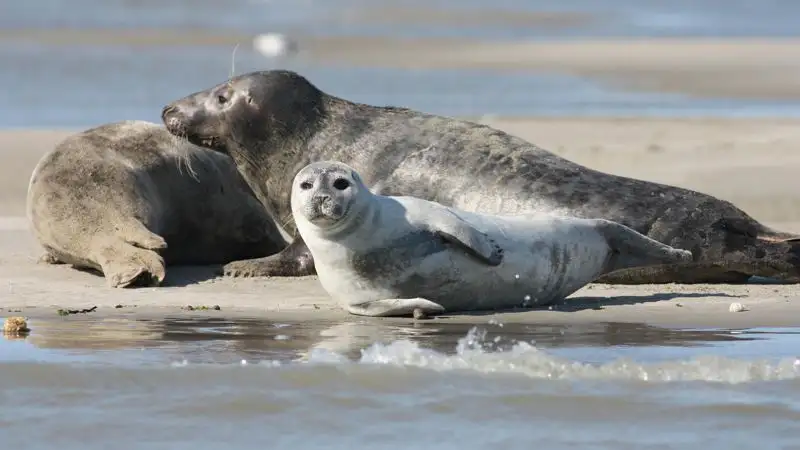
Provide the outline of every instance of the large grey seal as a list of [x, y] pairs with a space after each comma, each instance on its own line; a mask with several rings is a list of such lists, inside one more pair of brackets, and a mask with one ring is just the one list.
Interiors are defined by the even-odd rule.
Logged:
[[[800, 236], [771, 230], [730, 203], [699, 192], [600, 172], [566, 160], [523, 140], [485, 125], [394, 107], [380, 107], [351, 102], [325, 93], [293, 71], [275, 70], [245, 74], [168, 104], [161, 115], [170, 132], [232, 156], [245, 179], [262, 201], [276, 212], [289, 233], [294, 235], [289, 202], [291, 181], [299, 169], [312, 161], [339, 160], [355, 168], [376, 194], [414, 196], [468, 211], [491, 214], [550, 213], [588, 218], [603, 218], [618, 222], [669, 246], [691, 250], [695, 259], [689, 263], [630, 269], [602, 276], [597, 282], [629, 283], [706, 282], [745, 282], [752, 274], [800, 283]], [[227, 264], [225, 272], [232, 275], [299, 275], [313, 272], [313, 258], [297, 235], [292, 244], [275, 256]]]
[[158, 285], [165, 279], [165, 264], [217, 264], [274, 253], [286, 246], [286, 240], [277, 229], [274, 219], [257, 199], [237, 171], [230, 157], [190, 144], [171, 135], [162, 125], [140, 121], [125, 121], [103, 125], [69, 136], [41, 159], [33, 172], [28, 190], [27, 211], [33, 234], [45, 250], [42, 262], [61, 263], [102, 271], [109, 286]]
[[355, 315], [378, 316], [410, 315], [416, 308], [427, 314], [462, 311], [502, 309], [518, 306], [545, 306], [562, 299], [604, 274], [623, 269], [691, 261], [691, 252], [664, 245], [620, 224], [608, 220], [545, 216], [498, 216], [470, 213], [418, 198], [382, 196], [371, 193], [351, 167], [338, 162], [315, 162], [300, 170], [293, 181], [291, 203], [293, 216], [299, 232], [312, 254], [319, 279], [325, 290], [345, 309]]

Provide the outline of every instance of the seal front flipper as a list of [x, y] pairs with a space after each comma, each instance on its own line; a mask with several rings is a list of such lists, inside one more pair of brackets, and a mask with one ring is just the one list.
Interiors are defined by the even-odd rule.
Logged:
[[231, 262], [223, 266], [223, 275], [233, 277], [268, 277], [272, 276], [293, 277], [312, 275], [316, 273], [313, 257], [301, 236], [297, 236], [292, 243], [278, 253], [265, 257]]
[[347, 311], [352, 314], [363, 316], [382, 317], [405, 316], [410, 316], [418, 309], [430, 316], [443, 313], [445, 309], [442, 305], [423, 298], [418, 297], [416, 298], [394, 299], [386, 299], [367, 302], [355, 305], [347, 305]]
[[454, 244], [471, 255], [479, 259], [486, 264], [492, 266], [497, 266], [502, 262], [503, 256], [503, 250], [492, 238], [473, 227], [473, 226], [451, 211], [441, 214], [437, 212], [428, 217], [430, 230], [438, 235], [447, 242]]

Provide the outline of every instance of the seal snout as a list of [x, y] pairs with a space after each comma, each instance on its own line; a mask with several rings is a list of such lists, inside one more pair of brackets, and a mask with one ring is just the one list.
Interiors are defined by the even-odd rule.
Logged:
[[311, 198], [309, 212], [309, 218], [312, 222], [316, 220], [322, 219], [325, 221], [335, 221], [339, 219], [343, 216], [344, 210], [342, 204], [334, 199], [331, 195], [324, 193], [320, 193], [315, 195]]
[[182, 122], [179, 116], [179, 109], [173, 104], [171, 104], [166, 106], [162, 109], [161, 118], [167, 129], [171, 133], [177, 135], [184, 135]]
[[199, 113], [194, 107], [191, 102], [187, 104], [187, 98], [170, 103], [162, 109], [161, 118], [167, 130], [170, 134], [186, 140], [193, 144], [225, 153], [218, 131], [214, 126], [212, 121], [207, 120], [207, 116]]

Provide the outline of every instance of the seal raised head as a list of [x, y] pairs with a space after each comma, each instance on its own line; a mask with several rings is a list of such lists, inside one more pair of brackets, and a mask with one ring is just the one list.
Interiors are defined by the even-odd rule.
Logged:
[[699, 192], [595, 171], [560, 157], [519, 138], [481, 124], [394, 107], [381, 107], [351, 102], [323, 92], [304, 77], [287, 69], [248, 73], [170, 103], [163, 109], [162, 119], [172, 133], [231, 156], [258, 198], [278, 215], [279, 225], [296, 239], [282, 252], [268, 257], [230, 263], [224, 267], [227, 274], [250, 276], [300, 275], [314, 273], [313, 257], [294, 229], [290, 207], [291, 182], [298, 170], [312, 161], [338, 160], [356, 169], [373, 192], [385, 195], [409, 195], [476, 213], [512, 215], [533, 213], [607, 219], [624, 225], [672, 247], [690, 249], [695, 259], [685, 264], [627, 269], [605, 275], [597, 281], [616, 283], [658, 283], [743, 282], [753, 275], [775, 278], [787, 282], [800, 282], [800, 236], [769, 229], [730, 203]]
[[31, 177], [27, 200], [28, 216], [34, 236], [45, 250], [42, 262], [65, 264], [102, 271], [109, 286], [120, 287], [162, 284], [166, 275], [165, 265], [178, 264], [189, 265], [218, 264], [277, 252], [287, 244], [273, 218], [249, 189], [229, 157], [191, 144], [172, 135], [161, 125], [140, 121], [123, 121], [92, 128], [68, 137], [40, 159]]
[[606, 220], [559, 217], [494, 216], [471, 213], [413, 197], [392, 197], [372, 194], [354, 169], [339, 162], [315, 162], [300, 170], [293, 181], [291, 204], [297, 229], [313, 255], [319, 279], [327, 292], [352, 314], [371, 316], [392, 316], [509, 308], [519, 306], [544, 306], [560, 300], [601, 276], [616, 270], [691, 261], [691, 252], [664, 245], [620, 224]]

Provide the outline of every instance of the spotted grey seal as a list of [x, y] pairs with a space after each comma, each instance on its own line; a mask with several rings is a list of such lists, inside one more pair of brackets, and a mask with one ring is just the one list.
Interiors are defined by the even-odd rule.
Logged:
[[620, 224], [607, 220], [546, 216], [499, 216], [471, 213], [413, 197], [375, 195], [364, 185], [357, 172], [345, 164], [331, 161], [312, 163], [299, 171], [293, 182], [291, 202], [293, 216], [299, 233], [312, 254], [319, 279], [326, 291], [347, 311], [355, 315], [378, 316], [411, 315], [415, 310], [429, 314], [463, 311], [503, 309], [519, 306], [545, 306], [561, 300], [604, 274], [623, 269], [691, 261], [691, 252], [664, 245]]
[[618, 222], [662, 243], [692, 251], [694, 259], [688, 263], [629, 269], [607, 274], [596, 281], [612, 283], [743, 282], [753, 275], [776, 278], [788, 282], [800, 282], [800, 236], [769, 229], [730, 203], [696, 191], [604, 173], [561, 158], [522, 139], [484, 125], [397, 107], [381, 107], [352, 102], [323, 92], [304, 77], [292, 71], [274, 70], [248, 73], [170, 103], [162, 110], [162, 120], [173, 134], [232, 156], [240, 171], [261, 200], [281, 217], [281, 226], [296, 238], [287, 248], [274, 256], [226, 264], [225, 272], [230, 275], [300, 275], [314, 272], [313, 259], [294, 228], [290, 210], [290, 183], [299, 169], [312, 161], [339, 160], [355, 168], [375, 193], [418, 197], [471, 212], [510, 215], [535, 212], [589, 218], [603, 218]]
[[111, 287], [158, 285], [165, 279], [165, 264], [216, 264], [273, 253], [285, 247], [287, 241], [280, 233], [274, 220], [245, 183], [230, 158], [217, 152], [197, 147], [172, 135], [162, 125], [140, 121], [124, 121], [104, 125], [69, 136], [40, 159], [31, 177], [27, 199], [27, 214], [34, 236], [46, 251], [41, 261], [48, 263], [67, 263], [76, 267], [100, 270]]

